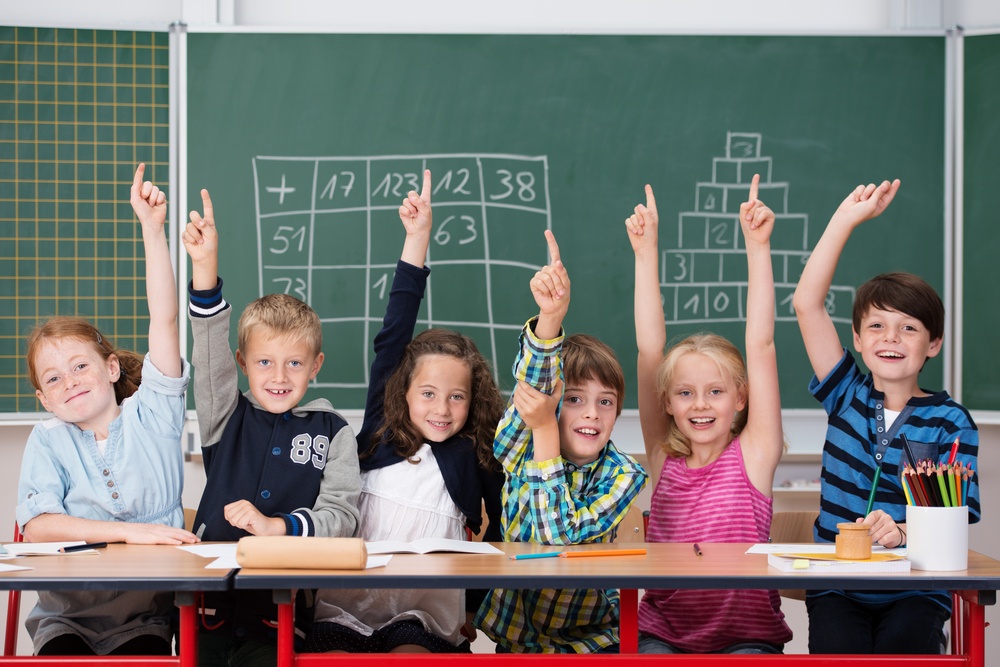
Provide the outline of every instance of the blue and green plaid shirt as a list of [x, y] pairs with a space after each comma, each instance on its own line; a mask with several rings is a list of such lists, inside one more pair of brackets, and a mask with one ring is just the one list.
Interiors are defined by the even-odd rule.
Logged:
[[[494, 442], [494, 454], [506, 472], [502, 521], [505, 541], [533, 542], [554, 545], [612, 542], [619, 524], [645, 484], [648, 475], [632, 457], [618, 451], [610, 440], [596, 460], [579, 467], [561, 457], [541, 462], [533, 461], [532, 433], [510, 401], [499, 425]], [[582, 589], [509, 590], [496, 589], [489, 592], [476, 617], [476, 625], [501, 647], [512, 652], [591, 653], [619, 643], [619, 591]], [[534, 336], [531, 320], [522, 331], [519, 356], [514, 365], [515, 380], [523, 380], [549, 394], [561, 372], [562, 337], [543, 341]]]

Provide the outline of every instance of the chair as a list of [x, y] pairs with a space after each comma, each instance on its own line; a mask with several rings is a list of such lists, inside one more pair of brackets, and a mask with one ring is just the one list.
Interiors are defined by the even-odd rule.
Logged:
[[[789, 511], [774, 513], [771, 525], [771, 542], [776, 543], [813, 543], [813, 527], [819, 513], [818, 511]], [[783, 597], [803, 601], [805, 600], [805, 591], [797, 589], [780, 589], [779, 594]]]
[[[8, 594], [8, 600], [6, 624], [3, 653], [3, 656], [12, 656], [16, 655], [16, 651], [19, 629], [19, 616], [21, 597], [21, 591], [12, 589]], [[23, 541], [23, 538], [16, 522], [15, 522], [13, 542], [17, 543]]]

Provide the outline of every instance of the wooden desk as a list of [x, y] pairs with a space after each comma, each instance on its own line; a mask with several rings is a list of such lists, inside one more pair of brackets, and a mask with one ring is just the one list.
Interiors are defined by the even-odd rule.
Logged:
[[[550, 664], [570, 659], [635, 664], [664, 660], [663, 656], [637, 655], [637, 590], [648, 588], [773, 588], [901, 590], [910, 589], [959, 591], [963, 601], [954, 611], [961, 616], [961, 636], [955, 639], [962, 655], [879, 657], [879, 664], [984, 667], [984, 605], [994, 604], [1000, 584], [1000, 562], [972, 551], [967, 571], [853, 574], [813, 572], [785, 573], [768, 567], [766, 555], [746, 555], [749, 544], [701, 544], [704, 556], [696, 557], [690, 544], [645, 544], [647, 556], [509, 561], [508, 555], [555, 550], [559, 548], [519, 543], [496, 543], [505, 555], [432, 554], [424, 556], [395, 554], [387, 567], [360, 571], [306, 570], [240, 570], [233, 581], [236, 589], [274, 589], [279, 606], [279, 667], [328, 664], [379, 665], [466, 661], [469, 655], [353, 655], [295, 654], [292, 647], [293, 621], [290, 591], [297, 588], [621, 588], [621, 654], [593, 656], [548, 656], [504, 655], [475, 656], [496, 665]], [[789, 667], [819, 667], [870, 666], [872, 656], [788, 655], [783, 656], [677, 655], [667, 657], [671, 665], [724, 666], [778, 664]], [[572, 549], [611, 550], [622, 548], [614, 545], [584, 545]]]
[[176, 593], [176, 603], [180, 610], [178, 656], [150, 657], [124, 657], [102, 656], [96, 658], [38, 657], [25, 656], [0, 658], [1, 664], [61, 667], [78, 664], [151, 665], [177, 665], [181, 667], [195, 667], [197, 663], [197, 611], [194, 594], [201, 592], [229, 590], [234, 571], [204, 568], [211, 561], [170, 546], [153, 546], [112, 544], [95, 555], [34, 556], [2, 561], [8, 564], [23, 566], [32, 569], [0, 573], [0, 590], [131, 590], [172, 591]]

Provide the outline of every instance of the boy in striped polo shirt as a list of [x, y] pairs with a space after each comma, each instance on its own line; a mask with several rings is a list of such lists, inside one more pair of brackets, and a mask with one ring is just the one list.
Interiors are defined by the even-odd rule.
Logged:
[[[906, 501], [899, 474], [906, 460], [901, 441], [904, 434], [915, 460], [947, 461], [952, 443], [959, 439], [957, 463], [976, 464], [978, 432], [969, 412], [944, 392], [925, 391], [918, 385], [918, 376], [926, 360], [940, 354], [944, 324], [944, 306], [932, 287], [913, 274], [893, 273], [876, 276], [857, 289], [852, 316], [854, 346], [871, 372], [863, 375], [852, 354], [842, 347], [825, 303], [838, 260], [853, 229], [884, 212], [899, 188], [899, 180], [858, 187], [838, 207], [802, 273], [793, 302], [805, 346], [815, 374], [809, 389], [829, 414], [821, 481], [821, 506], [815, 529], [816, 541], [834, 542], [839, 522], [866, 523], [872, 542], [889, 548], [906, 545], [905, 514]], [[950, 598], [945, 592], [911, 591], [827, 591], [808, 592], [809, 653], [940, 653], [944, 646], [943, 626], [951, 614]], [[969, 522], [980, 519], [979, 488], [974, 479], [968, 489]], [[876, 486], [872, 512], [865, 514], [873, 482]]]

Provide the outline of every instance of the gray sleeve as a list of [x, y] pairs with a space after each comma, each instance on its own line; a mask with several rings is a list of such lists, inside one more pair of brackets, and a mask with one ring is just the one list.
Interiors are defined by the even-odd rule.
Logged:
[[229, 342], [230, 317], [232, 309], [228, 307], [211, 317], [190, 317], [193, 339], [192, 362], [194, 369], [194, 395], [202, 447], [214, 445], [219, 441], [225, 426], [236, 407], [238, 398], [238, 370]]
[[295, 511], [306, 514], [316, 536], [327, 537], [350, 537], [356, 534], [359, 524], [358, 500], [360, 493], [360, 472], [355, 434], [350, 426], [344, 426], [332, 439], [318, 495], [312, 509], [303, 509]]

